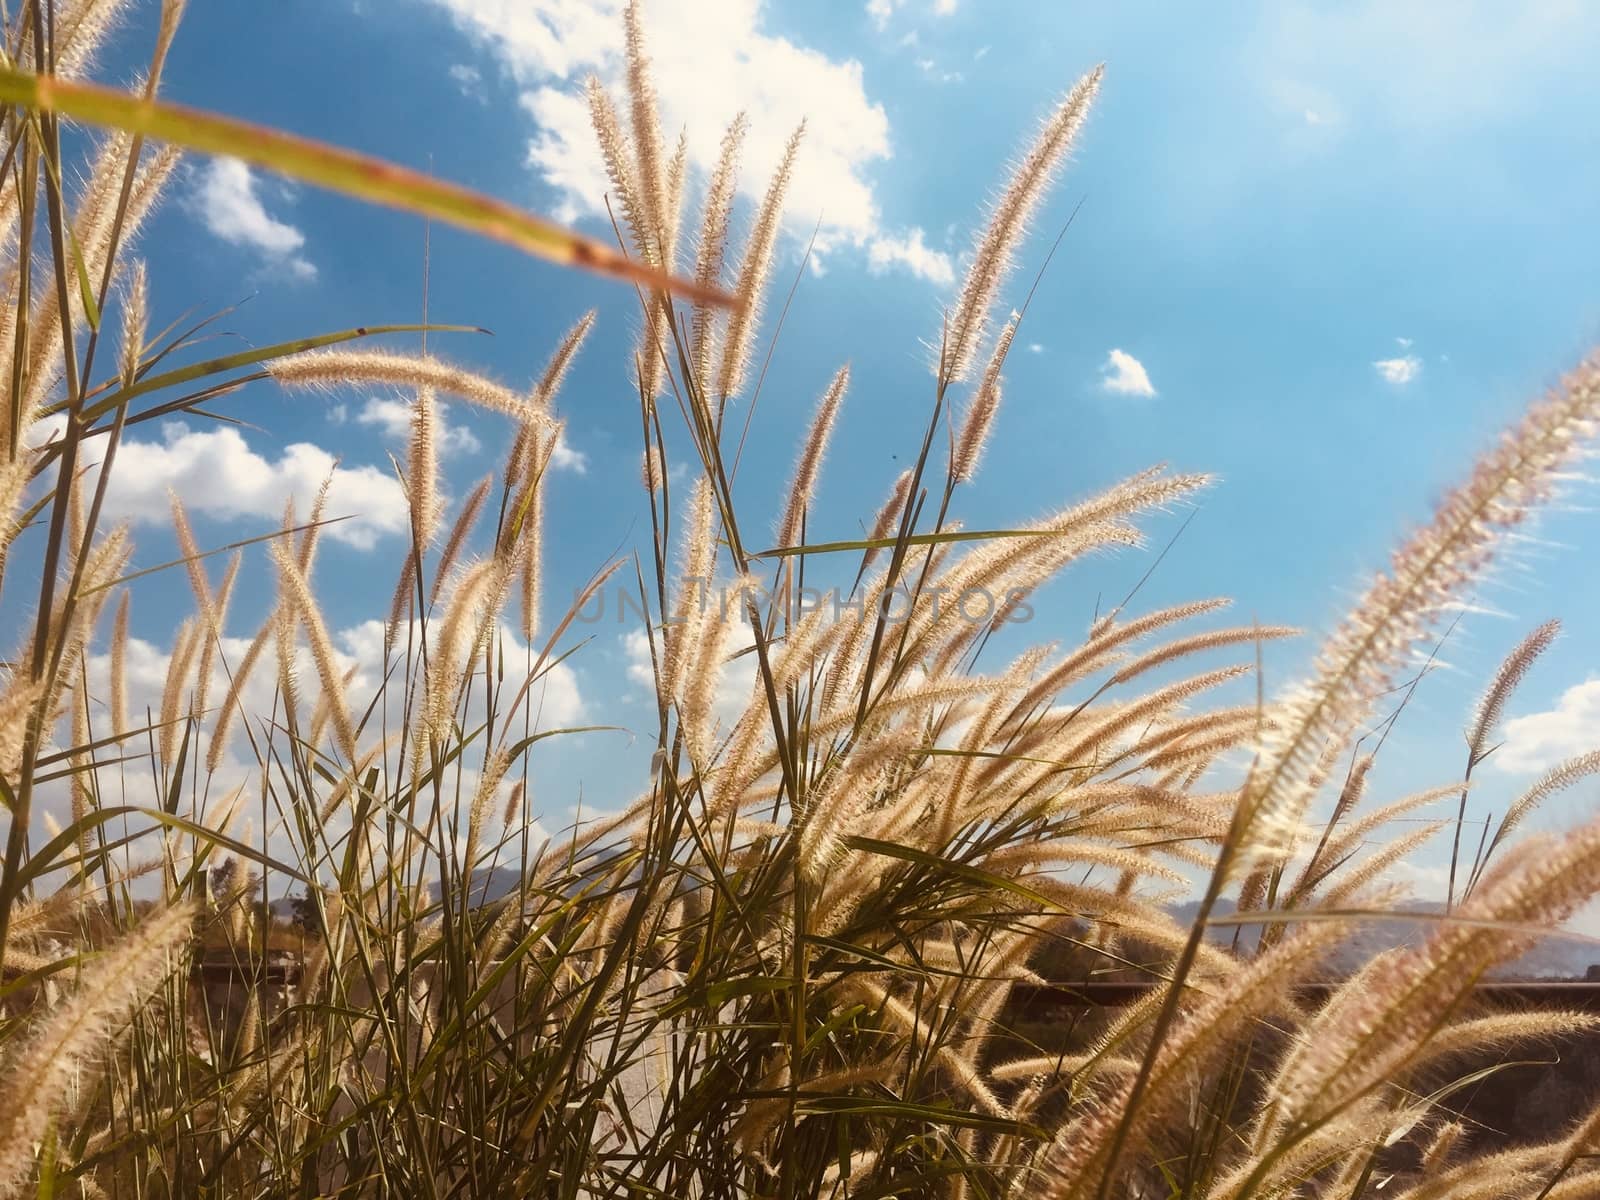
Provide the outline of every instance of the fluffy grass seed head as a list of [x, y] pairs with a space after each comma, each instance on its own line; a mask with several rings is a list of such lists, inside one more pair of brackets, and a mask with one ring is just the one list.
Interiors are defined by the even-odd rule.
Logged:
[[1043, 124], [1036, 138], [1016, 166], [1007, 185], [992, 206], [988, 224], [975, 241], [972, 262], [947, 324], [940, 375], [946, 384], [963, 380], [985, 336], [990, 313], [1013, 264], [1016, 249], [1026, 234], [1031, 219], [1055, 179], [1087, 117], [1103, 75], [1103, 64], [1078, 80]]
[[357, 761], [355, 728], [346, 697], [343, 672], [339, 668], [333, 645], [320, 609], [296, 558], [278, 539], [269, 545], [284, 587], [293, 598], [295, 612], [307, 635], [312, 657], [329, 710], [339, 749], [349, 764]]
[[967, 412], [955, 437], [951, 468], [952, 478], [958, 483], [970, 481], [975, 474], [1001, 401], [1002, 380], [1000, 374], [1016, 333], [1018, 317], [1016, 313], [1001, 331], [983, 376], [972, 398]]
[[119, 361], [122, 386], [131, 386], [137, 377], [142, 357], [147, 326], [149, 305], [147, 271], [144, 261], [136, 260], [130, 269], [121, 311], [122, 322]]
[[285, 387], [328, 390], [359, 384], [382, 384], [414, 391], [428, 388], [443, 394], [455, 396], [477, 406], [522, 421], [538, 418], [526, 401], [514, 391], [473, 372], [431, 356], [415, 356], [368, 350], [331, 349], [306, 351], [267, 363], [267, 371]]
[[[733, 119], [723, 137], [718, 158], [707, 187], [695, 261], [695, 281], [705, 288], [720, 287], [736, 190], [738, 158], [748, 127], [747, 116], [741, 112]], [[703, 391], [709, 386], [718, 312], [707, 304], [696, 304], [691, 318], [690, 339], [690, 360], [694, 367], [696, 386]]]
[[782, 210], [805, 127], [803, 122], [791, 136], [757, 213], [744, 250], [735, 291], [735, 307], [729, 319], [722, 349], [716, 392], [719, 408], [742, 391], [751, 361], [761, 313], [761, 308], [781, 223]]
[[84, 972], [75, 991], [44, 1018], [8, 1056], [0, 1080], [0, 1198], [19, 1195], [32, 1169], [37, 1146], [53, 1122], [66, 1116], [69, 1089], [83, 1089], [102, 1065], [108, 1041], [120, 1032], [121, 1023], [144, 1002], [172, 969], [173, 958], [190, 934], [195, 909], [189, 904], [177, 904], [158, 911], [96, 958]]
[[813, 498], [819, 472], [842, 401], [849, 384], [850, 370], [847, 364], [838, 370], [820, 402], [798, 460], [785, 507], [777, 532], [777, 545], [784, 547], [797, 545], [806, 512]]
[[1469, 764], [1476, 767], [1493, 749], [1487, 744], [1499, 724], [1506, 704], [1539, 657], [1554, 643], [1560, 632], [1561, 625], [1558, 620], [1550, 620], [1540, 625], [1526, 635], [1501, 664], [1489, 686], [1479, 701], [1467, 731], [1468, 756]]

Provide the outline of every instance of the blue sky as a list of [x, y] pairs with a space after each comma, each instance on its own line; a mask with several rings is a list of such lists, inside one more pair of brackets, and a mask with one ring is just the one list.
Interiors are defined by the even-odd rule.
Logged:
[[[801, 278], [761, 401], [739, 486], [753, 513], [774, 512], [812, 405], [842, 361], [854, 376], [810, 528], [855, 535], [915, 449], [931, 396], [927, 351], [985, 201], [1039, 114], [1095, 62], [1108, 64], [1097, 108], [1011, 284], [1016, 303], [1072, 207], [1082, 204], [1018, 337], [998, 431], [959, 515], [971, 529], [1015, 524], [1157, 461], [1222, 476], [1142, 594], [1146, 604], [1231, 594], [1241, 616], [1305, 626], [1309, 637], [1268, 651], [1269, 688], [1288, 681], [1394, 543], [1469, 466], [1472, 454], [1600, 336], [1600, 78], [1600, 15], [1582, 4], [1082, 5], [890, 0], [760, 4], [753, 0], [655, 0], [646, 7], [669, 132], [685, 122], [702, 164], [737, 106], [751, 109], [748, 188], [757, 191], [796, 119], [810, 118], [776, 287]], [[576, 91], [589, 70], [614, 78], [621, 27], [614, 0], [283, 0], [270, 5], [194, 5], [170, 57], [167, 95], [387, 156], [605, 233]], [[423, 229], [418, 221], [196, 159], [145, 236], [157, 323], [244, 302], [222, 325], [251, 344], [355, 325], [419, 319]], [[647, 544], [634, 404], [625, 367], [635, 328], [632, 295], [446, 230], [433, 231], [428, 302], [432, 319], [488, 327], [494, 336], [440, 335], [432, 347], [519, 386], [530, 380], [567, 325], [594, 306], [599, 325], [561, 400], [571, 454], [553, 484], [549, 527], [550, 597], [562, 597], [612, 556]], [[398, 396], [286, 397], [260, 384], [226, 402], [252, 428], [152, 434], [122, 509], [135, 517], [141, 562], [168, 556], [163, 489], [176, 481], [213, 543], [262, 532], [288, 492], [312, 488], [332, 455], [343, 459], [337, 510], [360, 513], [318, 568], [331, 625], [349, 630], [384, 613], [400, 539], [389, 482]], [[1493, 808], [1539, 767], [1600, 742], [1599, 543], [1590, 487], [1580, 485], [1487, 585], [1442, 656], [1373, 777], [1381, 795], [1444, 782], [1460, 771], [1460, 726], [1497, 659], [1536, 621], [1559, 616], [1566, 634], [1520, 695], [1511, 739], [1479, 802]], [[620, 735], [592, 735], [549, 757], [545, 804], [613, 806], [633, 791], [638, 765]], [[573, 661], [584, 716], [650, 729], [619, 626], [607, 624]], [[1045, 591], [1028, 638], [1070, 638], [1150, 565], [1132, 553], [1070, 574]], [[449, 475], [455, 496], [496, 465], [507, 429], [457, 406]], [[177, 578], [136, 599], [134, 631], [159, 652], [172, 638]], [[126, 80], [147, 54], [153, 5], [132, 19], [103, 73]], [[1595, 787], [1567, 792], [1539, 820], [1559, 828], [1594, 807]], [[260, 588], [234, 610], [246, 637], [270, 600]], [[801, 250], [814, 226], [823, 251], [802, 269]]]

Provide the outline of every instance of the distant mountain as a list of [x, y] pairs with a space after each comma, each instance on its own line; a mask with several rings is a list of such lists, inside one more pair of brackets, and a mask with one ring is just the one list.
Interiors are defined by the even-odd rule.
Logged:
[[[494, 903], [516, 892], [520, 886], [522, 875], [516, 868], [506, 867], [482, 868], [473, 873], [469, 891], [469, 906], [474, 907]], [[429, 888], [429, 894], [436, 902], [439, 898], [439, 887], [436, 883]]]
[[[471, 901], [474, 906], [493, 903], [517, 891], [521, 878], [520, 872], [513, 868], [479, 869], [472, 880]], [[297, 895], [287, 895], [271, 902], [269, 907], [273, 917], [286, 921], [293, 921], [296, 911]], [[440, 895], [436, 883], [428, 890], [431, 897], [436, 903]]]
[[[1362, 921], [1329, 960], [1328, 968], [1331, 975], [1342, 976], [1353, 972], [1383, 950], [1419, 944], [1438, 923], [1432, 919], [1443, 912], [1443, 906], [1436, 903], [1419, 903], [1406, 910], [1416, 916]], [[1499, 979], [1584, 979], [1591, 965], [1600, 964], [1600, 947], [1568, 938], [1551, 937], [1541, 940], [1521, 957], [1494, 970], [1489, 977]], [[1241, 945], [1252, 945], [1262, 929], [1261, 924], [1213, 927], [1209, 940], [1231, 944], [1237, 928]], [[1169, 911], [1181, 924], [1190, 925], [1199, 911], [1197, 900], [1173, 906]], [[1232, 916], [1237, 908], [1231, 900], [1222, 900], [1215, 909], [1216, 916]]]
[[473, 904], [487, 904], [496, 902], [518, 891], [522, 877], [521, 871], [513, 868], [501, 867], [489, 869], [481, 869], [474, 873], [471, 883], [470, 895]]
[[290, 921], [294, 919], [296, 901], [295, 897], [286, 895], [269, 903], [268, 908], [273, 918], [285, 921]]

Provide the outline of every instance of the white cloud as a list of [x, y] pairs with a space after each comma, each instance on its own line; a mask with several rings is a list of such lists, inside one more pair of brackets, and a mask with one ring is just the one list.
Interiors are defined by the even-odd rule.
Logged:
[[987, 56], [993, 48], [987, 44], [978, 48], [974, 54], [974, 61], [981, 60]]
[[[808, 232], [822, 219], [819, 247], [861, 243], [878, 231], [879, 211], [866, 169], [890, 154], [888, 120], [882, 106], [867, 99], [862, 64], [852, 59], [837, 60], [764, 30], [761, 0], [657, 0], [644, 9], [652, 68], [668, 136], [687, 131], [691, 163], [704, 173], [714, 165], [726, 126], [741, 109], [750, 119], [739, 185], [745, 197], [761, 196], [792, 132], [805, 119], [807, 132], [790, 187], [787, 214], [792, 229]], [[621, 0], [431, 0], [451, 12], [459, 26], [489, 48], [524, 88], [520, 103], [538, 127], [529, 145], [528, 164], [559, 194], [558, 215], [570, 220], [583, 215], [603, 216], [607, 181], [581, 85], [591, 71], [613, 86], [619, 85], [623, 63]]]
[[1505, 723], [1503, 744], [1489, 760], [1503, 770], [1514, 772], [1543, 771], [1565, 759], [1600, 748], [1600, 679], [1592, 679], [1564, 690], [1553, 709], [1511, 719]]
[[1372, 365], [1384, 380], [1393, 385], [1402, 386], [1413, 381], [1422, 369], [1422, 360], [1413, 354], [1404, 356], [1374, 361]]
[[[376, 427], [388, 441], [401, 444], [408, 443], [412, 432], [413, 405], [396, 399], [370, 398], [354, 418], [357, 424]], [[472, 430], [464, 426], [451, 423], [448, 418], [448, 407], [441, 403], [435, 409], [438, 428], [435, 439], [442, 454], [472, 454], [482, 450], [482, 444]]]
[[1026, 349], [1033, 354], [1042, 354], [1046, 348], [1042, 343], [1036, 342], [1029, 342]]
[[1267, 86], [1269, 103], [1284, 119], [1284, 146], [1294, 154], [1308, 156], [1324, 154], [1341, 142], [1347, 130], [1347, 118], [1339, 97], [1329, 90], [1307, 80], [1304, 75], [1275, 77]]
[[899, 237], [886, 234], [873, 237], [868, 244], [868, 265], [873, 274], [880, 274], [895, 266], [902, 266], [919, 278], [939, 284], [950, 284], [954, 278], [954, 267], [951, 257], [947, 253], [931, 248], [926, 244], [924, 229], [914, 227]]
[[589, 460], [586, 453], [573, 449], [567, 442], [563, 431], [552, 453], [550, 464], [551, 468], [557, 470], [567, 470], [579, 475], [587, 474]]
[[936, 60], [929, 58], [918, 58], [916, 62], [917, 67], [925, 74], [941, 83], [963, 83], [965, 79], [963, 72], [947, 70], [939, 71]]
[[[529, 691], [536, 730], [569, 726], [583, 719], [588, 709], [576, 675], [566, 663], [549, 664]], [[337, 632], [334, 637], [341, 652], [343, 669], [358, 664], [361, 672], [352, 688], [353, 697], [370, 696], [383, 672], [384, 620], [370, 619]], [[537, 650], [529, 660], [528, 647], [509, 626], [501, 624], [498, 629], [499, 642], [509, 675], [518, 666], [538, 659]], [[485, 716], [481, 689], [470, 689], [466, 706], [466, 727], [482, 722]], [[414, 640], [419, 645], [423, 634], [418, 625]], [[396, 645], [406, 645], [406, 638], [402, 633]]]
[[258, 191], [258, 181], [248, 165], [237, 159], [222, 157], [211, 159], [201, 171], [190, 201], [209, 232], [229, 243], [258, 251], [269, 267], [280, 269], [297, 279], [309, 280], [316, 278], [317, 268], [300, 253], [305, 243], [304, 234], [297, 228], [275, 218], [267, 212]]
[[176, 492], [191, 512], [223, 520], [251, 517], [277, 522], [287, 499], [293, 496], [299, 513], [307, 513], [320, 486], [331, 475], [328, 515], [351, 517], [326, 527], [326, 536], [362, 549], [371, 548], [382, 535], [403, 533], [408, 527], [408, 506], [403, 490], [390, 472], [371, 466], [339, 467], [332, 453], [304, 442], [287, 445], [275, 462], [254, 451], [232, 426], [195, 432], [179, 421], [162, 426], [163, 441], [124, 441], [107, 495], [108, 511], [138, 523], [163, 524], [170, 522], [168, 488]]
[[646, 633], [640, 629], [634, 629], [624, 634], [622, 639], [624, 654], [626, 661], [626, 675], [629, 680], [640, 687], [653, 691], [655, 683], [655, 673], [651, 657], [649, 643]]
[[[411, 433], [412, 405], [403, 401], [384, 398], [371, 398], [353, 418], [356, 423], [378, 428], [386, 439], [395, 444], [407, 444]], [[440, 452], [444, 454], [475, 454], [483, 449], [482, 442], [469, 427], [449, 422], [447, 405], [440, 403], [436, 410], [439, 427], [437, 436]], [[587, 454], [570, 447], [563, 432], [552, 453], [551, 469], [582, 475], [587, 473], [589, 461]], [[335, 423], [342, 423], [346, 418], [343, 405], [336, 405], [328, 417]]]
[[1403, 349], [1409, 349], [1413, 344], [1413, 339], [1408, 337], [1401, 337], [1397, 336], [1394, 341]]
[[1405, 887], [1409, 896], [1420, 902], [1442, 901], [1447, 891], [1449, 872], [1444, 866], [1419, 863], [1407, 858], [1394, 863], [1382, 878]]
[[1152, 397], [1157, 393], [1143, 364], [1135, 357], [1118, 348], [1112, 348], [1102, 369], [1104, 390], [1117, 394]]
[[[730, 657], [721, 664], [712, 705], [713, 713], [721, 730], [725, 732], [731, 728], [751, 702], [756, 680], [757, 660], [753, 653], [732, 654], [730, 646]], [[655, 696], [655, 676], [651, 658], [649, 640], [642, 629], [632, 629], [621, 637], [628, 680], [651, 696]], [[742, 624], [732, 640], [747, 644], [749, 640]]]
[[486, 102], [481, 73], [477, 68], [466, 64], [453, 64], [448, 73], [451, 79], [456, 82], [461, 93], [464, 97], [482, 102]]
[[65, 413], [46, 413], [35, 419], [26, 431], [25, 441], [29, 448], [38, 448], [59, 440], [65, 435], [67, 420]]
[[[897, 11], [905, 7], [907, 0], [867, 0], [866, 12], [875, 29], [881, 32], [885, 30]], [[946, 17], [953, 15], [957, 10], [960, 0], [932, 0], [931, 11], [935, 16]]]

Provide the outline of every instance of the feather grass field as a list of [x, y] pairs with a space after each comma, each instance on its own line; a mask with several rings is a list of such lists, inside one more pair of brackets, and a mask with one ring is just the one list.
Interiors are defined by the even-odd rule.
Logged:
[[[633, 364], [649, 553], [605, 567], [571, 609], [556, 612], [542, 583], [547, 479], [562, 431], [555, 401], [594, 321], [574, 311], [539, 377], [505, 385], [440, 357], [358, 346], [368, 327], [176, 369], [193, 333], [151, 330], [147, 291], [162, 269], [130, 252], [178, 157], [135, 132], [104, 133], [71, 192], [56, 114], [6, 99], [0, 189], [0, 379], [0, 587], [38, 589], [0, 679], [0, 790], [9, 828], [0, 891], [0, 1196], [1049, 1197], [1571, 1198], [1600, 1195], [1600, 1095], [1540, 1145], [1482, 1146], [1446, 1105], [1453, 1084], [1486, 1077], [1514, 1049], [1595, 1028], [1584, 1013], [1476, 1011], [1473, 985], [1600, 892], [1600, 819], [1555, 839], [1518, 828], [1537, 804], [1600, 768], [1600, 753], [1569, 761], [1535, 783], [1476, 848], [1462, 833], [1467, 791], [1517, 686], [1556, 630], [1535, 628], [1486, 684], [1458, 763], [1417, 796], [1369, 796], [1369, 719], [1523, 521], [1580, 462], [1600, 421], [1600, 358], [1578, 363], [1483, 454], [1366, 587], [1296, 688], [1241, 704], [1229, 685], [1255, 685], [1261, 645], [1296, 630], [1224, 617], [1225, 599], [1105, 611], [1079, 643], [995, 656], [996, 634], [1045, 582], [1089, 555], [1143, 544], [1142, 524], [1212, 484], [1157, 466], [1011, 530], [968, 531], [959, 518], [1003, 404], [1020, 246], [1094, 108], [1101, 67], [1069, 85], [1023, 145], [974, 237], [967, 276], [931, 339], [925, 418], [863, 539], [832, 540], [809, 519], [852, 377], [841, 362], [820, 396], [770, 536], [735, 501], [786, 191], [806, 137], [796, 129], [745, 230], [733, 220], [745, 118], [734, 121], [697, 207], [681, 146], [664, 141], [637, 4], [628, 6], [626, 94], [587, 93], [624, 253], [643, 268]], [[407, 551], [397, 559], [377, 690], [351, 688], [319, 604], [323, 500], [237, 549], [200, 546], [177, 496], [171, 514], [194, 607], [171, 657], [158, 712], [129, 712], [126, 656], [143, 578], [105, 496], [123, 434], [265, 378], [288, 390], [382, 383], [411, 397]], [[601, 589], [623, 585], [646, 610], [656, 717], [650, 778], [605, 817], [541, 838], [534, 800], [539, 687], [575, 648], [575, 614]], [[1379, 955], [1315, 1007], [1302, 997], [1358, 923], [1398, 904], [1385, 870], [1434, 834], [1454, 839], [1449, 905], [1419, 944]], [[1141, 1003], [1040, 1046], [1016, 1031], [1014, 993], [1065, 954], [1091, 975], [1127, 971], [1156, 985]], [[120, 0], [20, 4], [3, 29], [7, 71], [81, 76]], [[509, 430], [504, 466], [450, 510], [441, 497], [439, 405], [482, 407]], [[227, 653], [230, 605], [244, 554], [271, 563], [277, 597], [242, 655]], [[272, 974], [278, 935], [253, 899], [267, 877], [302, 894], [293, 972]], [[191, 981], [220, 952], [244, 985], [232, 1006], [213, 1004]], [[1372, 848], [1403, 813], [1459, 796], [1460, 814]], [[841, 576], [845, 603], [802, 612], [783, 599], [807, 580]], [[182, 6], [167, 0], [145, 95], [153, 97]], [[227, 752], [255, 765], [246, 784], [213, 785]], [[1201, 904], [1187, 925], [1165, 903], [1197, 881]], [[40, 798], [69, 795], [72, 821], [51, 829]], [[125, 802], [128, 777], [151, 780], [151, 803]], [[482, 894], [489, 873], [515, 877], [503, 894]], [[985, 600], [979, 620], [940, 596]], [[731, 716], [717, 695], [750, 681]]]

